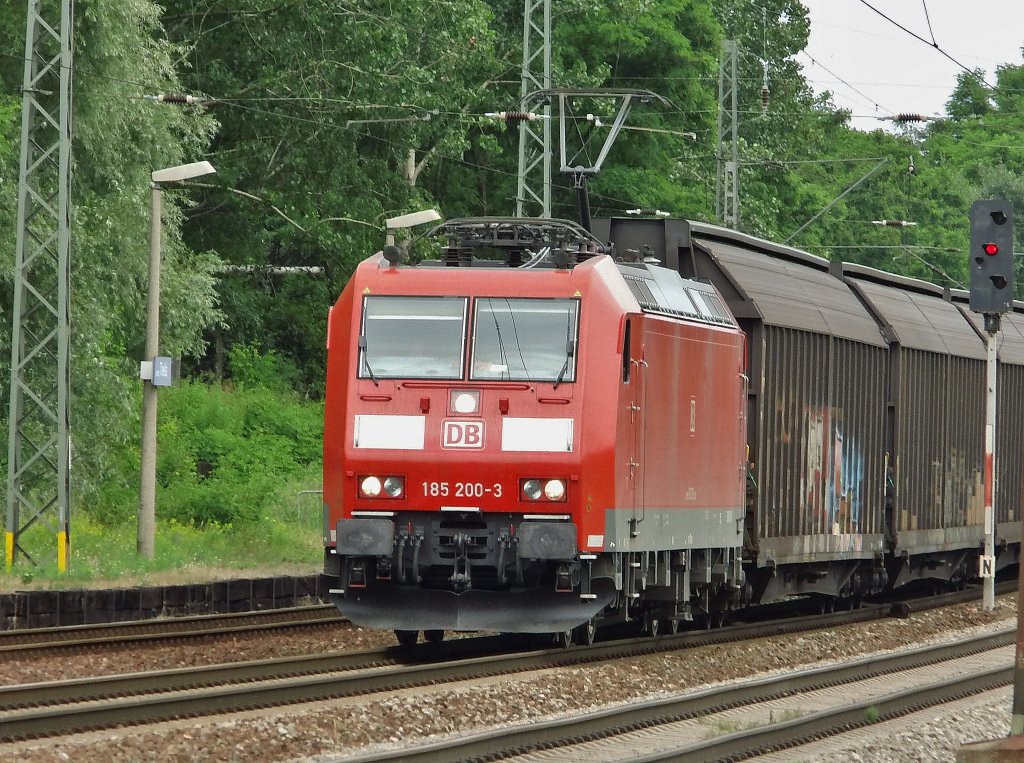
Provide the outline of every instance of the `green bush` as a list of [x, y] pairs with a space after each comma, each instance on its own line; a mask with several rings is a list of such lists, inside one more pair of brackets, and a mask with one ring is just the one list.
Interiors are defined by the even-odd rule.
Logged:
[[295, 498], [281, 493], [285, 486], [297, 482], [306, 488], [319, 484], [322, 428], [322, 405], [302, 400], [293, 393], [255, 387], [238, 386], [231, 390], [197, 383], [186, 383], [161, 393], [157, 475], [158, 489], [158, 520], [170, 518], [184, 525], [201, 527], [211, 524], [228, 526], [240, 523], [252, 523], [279, 514], [281, 504], [289, 505]]
[[262, 354], [255, 345], [237, 345], [228, 350], [228, 363], [230, 376], [236, 384], [247, 387], [269, 389], [281, 392], [295, 389], [300, 376], [299, 370], [292, 361], [279, 355], [273, 350]]
[[[56, 571], [56, 538], [47, 526], [34, 526], [20, 538], [20, 544], [39, 566], [20, 562], [9, 574], [0, 567], [0, 589], [24, 585], [26, 575], [40, 582], [132, 578], [162, 571], [228, 568], [267, 568], [294, 563], [313, 570], [322, 560], [320, 501], [314, 493], [321, 485], [323, 404], [305, 399], [279, 383], [287, 374], [288, 364], [262, 357], [249, 348], [238, 352], [243, 370], [231, 386], [186, 382], [159, 392], [155, 560], [143, 559], [136, 554], [137, 515], [139, 496], [139, 437], [134, 423], [105, 451], [105, 472], [90, 474], [90, 488], [71, 506], [71, 574], [63, 575]], [[261, 378], [271, 386], [257, 386]], [[73, 473], [73, 482], [85, 479]]]

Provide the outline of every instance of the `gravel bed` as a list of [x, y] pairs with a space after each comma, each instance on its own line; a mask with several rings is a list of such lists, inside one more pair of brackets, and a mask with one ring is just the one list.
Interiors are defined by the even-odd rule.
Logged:
[[[398, 748], [427, 738], [502, 725], [520, 724], [551, 717], [552, 708], [565, 715], [601, 706], [673, 694], [725, 681], [902, 648], [908, 645], [955, 639], [966, 633], [1003, 627], [1016, 616], [1014, 594], [998, 598], [994, 612], [987, 612], [977, 603], [800, 635], [771, 637], [754, 642], [704, 647], [667, 654], [634, 658], [610, 664], [590, 665], [318, 703], [225, 716], [65, 737], [57, 740], [0, 745], [0, 758], [30, 762], [79, 760], [133, 761], [158, 757], [163, 761], [246, 761], [333, 760], [343, 751]], [[218, 645], [210, 651], [194, 644], [160, 649], [163, 668], [222, 661], [236, 653], [247, 659], [263, 655], [309, 652], [322, 647], [310, 634], [285, 634], [257, 643]], [[359, 648], [392, 642], [392, 634], [354, 629], [334, 634], [333, 648], [354, 648], [345, 639], [347, 632], [361, 642]], [[145, 664], [135, 664], [131, 650], [108, 660], [122, 670], [152, 668], [153, 658], [148, 648], [138, 654]], [[87, 662], [61, 668], [66, 676], [95, 674]], [[990, 731], [981, 730], [966, 741], [989, 738]], [[936, 744], [943, 744], [949, 724], [937, 724], [944, 733]], [[919, 734], [909, 746], [918, 747], [927, 741]], [[869, 754], [860, 760], [891, 760]], [[941, 760], [953, 757], [924, 757], [920, 760]], [[6, 679], [12, 666], [0, 668]], [[1001, 716], [1008, 722], [1008, 705]]]
[[750, 763], [931, 763], [936, 761], [955, 763], [957, 749], [966, 744], [1003, 738], [1009, 735], [1013, 688], [1007, 687], [881, 723], [850, 732], [837, 741], [827, 740], [780, 752], [750, 759]]

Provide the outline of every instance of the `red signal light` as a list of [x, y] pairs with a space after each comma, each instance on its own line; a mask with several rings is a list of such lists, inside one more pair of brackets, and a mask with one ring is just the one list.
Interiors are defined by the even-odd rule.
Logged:
[[983, 250], [986, 255], [993, 256], [999, 254], [999, 246], [994, 243], [991, 242], [983, 244]]

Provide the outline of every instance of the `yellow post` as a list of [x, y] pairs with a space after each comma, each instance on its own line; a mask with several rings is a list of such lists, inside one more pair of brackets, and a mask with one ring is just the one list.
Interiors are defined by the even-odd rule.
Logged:
[[6, 566], [9, 570], [13, 566], [14, 554], [14, 533], [9, 531], [5, 535], [5, 552]]
[[57, 554], [58, 568], [59, 572], [63, 573], [67, 572], [68, 550], [68, 536], [66, 531], [62, 530], [57, 533]]

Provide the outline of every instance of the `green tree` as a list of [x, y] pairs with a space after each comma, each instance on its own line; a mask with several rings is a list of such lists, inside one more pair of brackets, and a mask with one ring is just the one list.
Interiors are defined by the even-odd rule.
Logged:
[[[247, 0], [227, 6], [216, 1], [166, 2], [165, 21], [172, 39], [188, 49], [185, 88], [212, 97], [220, 128], [211, 153], [219, 176], [187, 221], [187, 238], [197, 250], [216, 249], [230, 264], [256, 267], [255, 275], [227, 274], [218, 283], [226, 314], [225, 328], [211, 339], [226, 352], [235, 341], [288, 355], [306, 372], [305, 384], [314, 389], [323, 376], [324, 323], [327, 309], [357, 263], [382, 247], [384, 218], [436, 203], [419, 185], [418, 174], [446, 157], [459, 157], [468, 144], [466, 133], [477, 120], [467, 113], [479, 100], [495, 64], [489, 10], [481, 1], [406, 2], [399, 13], [385, 12], [371, 4], [322, 0], [284, 4], [262, 0]], [[325, 268], [320, 280], [272, 276], [260, 267], [313, 266]], [[224, 355], [208, 358], [204, 368], [220, 373]]]
[[[202, 113], [153, 105], [142, 98], [147, 93], [179, 89], [174, 63], [180, 52], [161, 38], [160, 8], [149, 0], [95, 0], [79, 8], [73, 29], [75, 54], [73, 118], [72, 341], [73, 487], [78, 502], [90, 503], [104, 479], [125, 480], [124, 448], [138, 440], [138, 364], [143, 340], [148, 251], [150, 170], [201, 159], [214, 122]], [[211, 281], [216, 259], [183, 246], [179, 233], [181, 216], [174, 194], [167, 194], [164, 233], [162, 351], [172, 355], [202, 351], [201, 331], [217, 318]], [[10, 301], [15, 228], [13, 198], [19, 172], [13, 122], [20, 122], [20, 101], [0, 100], [0, 228], [4, 245], [0, 270], [0, 313], [5, 317], [0, 333], [0, 357], [10, 358]], [[8, 40], [25, 40], [25, 4], [16, 4], [0, 12], [0, 27]], [[4, 93], [20, 92], [23, 68], [20, 56], [0, 59], [0, 80]], [[8, 394], [9, 369], [4, 367], [3, 396]]]

